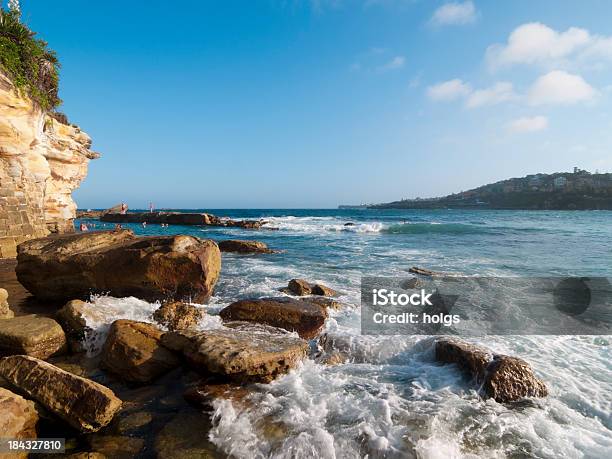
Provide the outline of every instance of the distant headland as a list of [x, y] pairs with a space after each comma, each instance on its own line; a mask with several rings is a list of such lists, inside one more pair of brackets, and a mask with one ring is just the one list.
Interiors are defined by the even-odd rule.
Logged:
[[477, 188], [441, 197], [406, 199], [387, 203], [352, 206], [342, 205], [338, 208], [399, 209], [476, 208], [489, 209], [562, 210], [612, 210], [612, 173], [594, 173], [574, 167], [573, 172], [558, 172], [550, 174], [538, 173], [519, 178], [512, 178], [481, 186]]

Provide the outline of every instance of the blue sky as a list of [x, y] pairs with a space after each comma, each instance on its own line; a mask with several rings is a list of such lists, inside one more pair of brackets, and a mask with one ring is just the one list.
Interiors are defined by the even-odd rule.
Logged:
[[582, 168], [612, 171], [612, 24], [612, 1], [491, 1], [455, 2], [417, 0], [153, 1], [102, 2], [22, 0], [23, 19], [56, 49], [62, 63], [61, 84], [62, 110], [91, 136], [102, 158], [91, 163], [89, 176], [75, 195], [79, 207], [106, 207], [123, 200], [133, 207], [145, 207], [150, 200], [160, 207], [243, 208], [290, 207], [334, 207], [341, 203], [382, 202], [408, 197], [442, 195], [513, 176]]

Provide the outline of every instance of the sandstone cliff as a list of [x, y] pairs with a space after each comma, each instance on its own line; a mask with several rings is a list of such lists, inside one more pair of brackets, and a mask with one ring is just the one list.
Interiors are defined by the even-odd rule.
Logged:
[[0, 71], [0, 258], [14, 257], [16, 245], [28, 239], [45, 236], [50, 232], [67, 232], [72, 231], [77, 206], [70, 195], [86, 176], [89, 160], [98, 158], [99, 154], [90, 150], [91, 138], [75, 126], [61, 123], [44, 112], [29, 98], [17, 92], [9, 78]]

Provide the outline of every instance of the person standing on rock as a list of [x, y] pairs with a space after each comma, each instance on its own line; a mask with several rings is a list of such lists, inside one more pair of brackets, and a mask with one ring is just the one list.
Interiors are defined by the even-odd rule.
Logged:
[[122, 214], [126, 214], [128, 209], [128, 207], [126, 203], [121, 203], [121, 209], [120, 213]]

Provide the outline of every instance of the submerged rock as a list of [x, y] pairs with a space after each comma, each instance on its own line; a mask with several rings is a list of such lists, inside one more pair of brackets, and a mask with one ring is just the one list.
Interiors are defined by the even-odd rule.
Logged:
[[[21, 439], [35, 439], [37, 436], [36, 427], [39, 417], [36, 410], [34, 402], [28, 400], [4, 388], [0, 388], [0, 435], [2, 438]], [[10, 457], [27, 457], [27, 453], [21, 454], [12, 454]], [[8, 453], [5, 455], [0, 452], [0, 457], [8, 457]]]
[[152, 324], [127, 320], [117, 320], [111, 325], [110, 330], [102, 351], [102, 359], [101, 363], [104, 368], [116, 374], [123, 379], [130, 382], [145, 383], [152, 381], [159, 376], [180, 365], [180, 360], [173, 352], [160, 345], [160, 340], [163, 332]]
[[211, 373], [228, 377], [235, 381], [242, 382], [270, 382], [279, 375], [287, 372], [294, 367], [305, 357], [308, 347], [308, 342], [280, 332], [261, 331], [255, 327], [251, 329], [215, 329], [198, 332], [174, 332], [166, 333], [162, 338], [162, 343], [169, 348], [182, 352], [192, 366], [200, 372]]
[[283, 292], [291, 295], [300, 296], [310, 295], [329, 296], [338, 296], [338, 292], [324, 285], [315, 283], [311, 283], [303, 279], [291, 279], [289, 282], [287, 287], [280, 289]]
[[275, 251], [271, 249], [264, 243], [259, 241], [241, 240], [226, 240], [218, 242], [221, 252], [232, 252], [245, 254], [252, 253], [275, 253]]
[[170, 302], [164, 304], [153, 313], [153, 319], [162, 325], [166, 327], [171, 331], [182, 330], [197, 325], [198, 321], [203, 317], [203, 311], [195, 306], [181, 302]]
[[23, 354], [45, 359], [53, 355], [60, 354], [66, 350], [67, 346], [65, 334], [61, 326], [54, 320], [49, 318], [36, 315], [27, 315], [8, 319], [0, 320], [0, 355], [8, 355]]
[[250, 395], [250, 390], [246, 387], [237, 383], [216, 381], [214, 378], [207, 378], [187, 388], [183, 395], [185, 400], [199, 408], [210, 410], [214, 410], [213, 402], [218, 399], [230, 400], [233, 404], [243, 406], [246, 404], [246, 398]]
[[211, 295], [219, 275], [221, 263], [220, 249], [213, 241], [184, 236], [135, 237], [131, 231], [119, 230], [55, 236], [27, 241], [19, 246], [16, 271], [19, 281], [36, 297], [45, 300], [65, 301], [85, 297], [95, 292], [106, 293], [118, 297], [134, 296], [150, 301], [170, 298], [179, 300], [188, 296], [199, 302], [207, 300]]
[[189, 409], [183, 410], [177, 414], [160, 430], [155, 439], [154, 444], [155, 451], [158, 458], [171, 459], [182, 459], [195, 458], [210, 459], [228, 456], [220, 453], [212, 442], [210, 441], [206, 432], [212, 427], [209, 415]]
[[92, 435], [87, 439], [91, 449], [95, 450], [97, 454], [102, 454], [102, 457], [116, 459], [131, 459], [138, 456], [145, 444], [144, 439], [135, 437], [114, 435]]
[[441, 338], [436, 341], [435, 350], [436, 360], [446, 363], [454, 363], [469, 373], [478, 385], [482, 385], [482, 390], [485, 396], [493, 398], [499, 403], [516, 401], [526, 397], [544, 397], [549, 394], [545, 383], [534, 375], [532, 368], [528, 363], [520, 358], [502, 355], [495, 355], [488, 349], [453, 338]]
[[10, 308], [8, 302], [8, 293], [6, 289], [0, 288], [0, 319], [9, 319], [14, 317], [14, 313]]
[[0, 375], [21, 392], [36, 400], [48, 410], [62, 419], [74, 428], [84, 432], [95, 432], [108, 424], [116, 413], [121, 407], [122, 403], [109, 388], [85, 378], [77, 376], [36, 358], [22, 355], [17, 355], [0, 359]]
[[439, 276], [443, 276], [445, 274], [438, 272], [432, 271], [428, 269], [427, 269], [414, 266], [408, 270], [409, 273], [421, 275], [429, 277]]
[[283, 297], [284, 298], [268, 298], [236, 301], [222, 310], [219, 315], [225, 321], [244, 321], [261, 323], [297, 332], [301, 338], [310, 339], [316, 336], [323, 327], [328, 316], [326, 309], [317, 304]]

